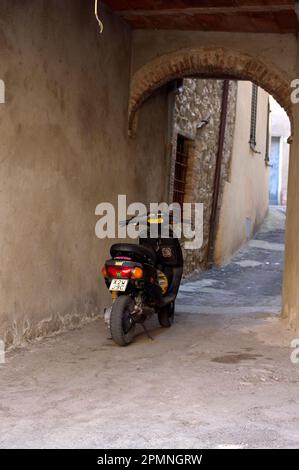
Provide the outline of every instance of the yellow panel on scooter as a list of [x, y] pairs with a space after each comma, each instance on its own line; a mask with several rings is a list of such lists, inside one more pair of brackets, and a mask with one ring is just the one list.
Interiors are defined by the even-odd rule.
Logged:
[[157, 273], [158, 283], [161, 288], [163, 296], [167, 291], [168, 287], [168, 281], [167, 277], [163, 272], [158, 270]]

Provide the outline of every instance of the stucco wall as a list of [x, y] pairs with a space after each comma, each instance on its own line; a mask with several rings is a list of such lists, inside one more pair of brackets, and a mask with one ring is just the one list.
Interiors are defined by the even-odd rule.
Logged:
[[259, 87], [258, 91], [257, 128], [256, 139], [257, 144], [255, 150], [261, 153], [254, 153], [249, 146], [251, 107], [251, 93], [252, 85], [250, 81], [238, 82], [236, 117], [232, 160], [230, 176], [224, 187], [223, 198], [215, 249], [215, 262], [220, 265], [227, 261], [231, 256], [254, 232], [263, 220], [268, 208], [268, 169], [265, 164], [267, 118], [268, 108], [268, 94]]
[[279, 173], [279, 194], [278, 198], [280, 203], [284, 205], [286, 204], [287, 196], [288, 172], [289, 164], [289, 160], [290, 146], [287, 139], [291, 136], [290, 121], [286, 113], [276, 101], [270, 96], [271, 118], [271, 132], [272, 136], [281, 137], [280, 147], [281, 145], [281, 153]]
[[296, 77], [296, 62], [294, 59], [297, 54], [297, 41], [295, 35], [291, 34], [236, 33], [191, 31], [136, 30], [133, 34], [133, 44], [132, 71], [135, 72], [142, 66], [160, 55], [186, 48], [205, 47], [222, 47], [227, 48], [233, 51], [240, 51], [247, 53], [264, 61], [269, 64], [273, 63], [278, 69], [292, 77]]
[[8, 346], [13, 344], [80, 323], [98, 314], [109, 298], [99, 273], [112, 241], [102, 242], [95, 237], [95, 207], [100, 201], [116, 201], [117, 194], [127, 194], [129, 201], [163, 200], [165, 187], [165, 167], [164, 140], [167, 117], [166, 96], [162, 90], [146, 104], [140, 114], [139, 134], [133, 142], [127, 136], [127, 113], [130, 67], [131, 30], [120, 20], [101, 9], [105, 27], [104, 35], [100, 35], [93, 13], [93, 4], [84, 0], [55, 0], [48, 2], [41, 0], [2, 0], [1, 5], [0, 77], [6, 83], [6, 105], [0, 105], [0, 182], [1, 186], [0, 205], [1, 212], [0, 235], [0, 337], [5, 337]]
[[280, 204], [285, 206], [287, 203], [287, 192], [288, 182], [289, 160], [289, 153], [290, 147], [288, 141], [287, 143], [287, 138], [283, 137], [282, 140], [282, 156], [280, 178], [280, 187], [279, 202]]
[[[299, 247], [298, 245], [299, 239], [298, 235], [299, 231], [299, 193], [298, 189], [299, 173], [299, 134], [295, 131], [293, 141], [291, 146], [289, 168], [288, 196], [285, 240], [286, 244], [285, 263], [285, 270], [283, 286], [283, 317], [287, 319], [290, 326], [299, 332], [299, 291], [298, 287], [299, 283]], [[299, 104], [294, 104], [294, 113], [295, 121], [294, 123], [295, 129], [299, 129]], [[297, 76], [299, 77], [299, 58]], [[298, 58], [299, 56], [299, 41], [298, 43]]]

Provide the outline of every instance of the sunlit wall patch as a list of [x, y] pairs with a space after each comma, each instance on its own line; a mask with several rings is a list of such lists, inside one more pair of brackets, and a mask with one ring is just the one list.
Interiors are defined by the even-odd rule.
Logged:
[[4, 104], [5, 102], [5, 83], [1, 78], [0, 80], [0, 104]]

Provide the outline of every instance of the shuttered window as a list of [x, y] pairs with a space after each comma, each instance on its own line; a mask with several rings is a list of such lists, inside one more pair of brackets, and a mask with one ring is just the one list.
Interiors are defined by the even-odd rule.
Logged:
[[250, 146], [254, 149], [256, 146], [256, 135], [257, 117], [257, 113], [258, 93], [258, 87], [256, 84], [252, 84], [252, 90], [251, 111], [250, 132], [250, 137], [249, 142]]

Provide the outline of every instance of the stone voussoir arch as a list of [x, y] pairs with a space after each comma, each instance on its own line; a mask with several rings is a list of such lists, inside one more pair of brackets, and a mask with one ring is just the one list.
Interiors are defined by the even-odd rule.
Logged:
[[291, 79], [289, 79], [279, 70], [273, 64], [267, 63], [249, 54], [243, 52], [217, 47], [204, 47], [200, 48], [182, 49], [159, 57], [146, 64], [136, 71], [132, 77], [130, 90], [128, 124], [129, 135], [133, 135], [136, 131], [137, 125], [137, 111], [155, 90], [174, 79], [204, 74], [212, 76], [227, 75], [235, 78], [250, 80], [263, 88], [275, 98], [286, 111], [290, 119], [292, 125]]

